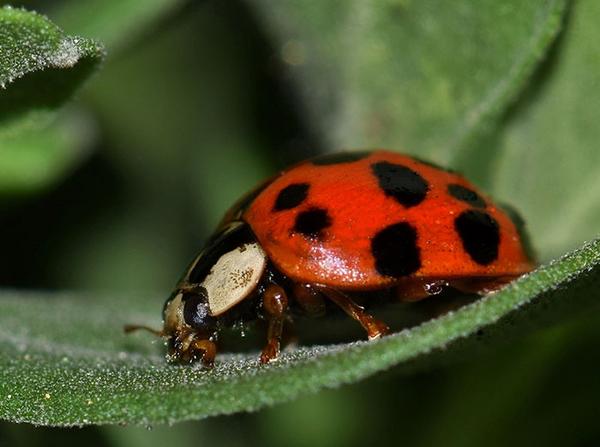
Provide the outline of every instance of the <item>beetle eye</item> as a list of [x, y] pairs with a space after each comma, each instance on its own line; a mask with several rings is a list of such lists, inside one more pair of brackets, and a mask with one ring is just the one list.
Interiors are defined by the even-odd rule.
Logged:
[[195, 329], [208, 329], [215, 325], [215, 320], [210, 314], [206, 293], [203, 289], [198, 293], [193, 293], [184, 294], [182, 300], [184, 304], [183, 313], [184, 321], [189, 325]]

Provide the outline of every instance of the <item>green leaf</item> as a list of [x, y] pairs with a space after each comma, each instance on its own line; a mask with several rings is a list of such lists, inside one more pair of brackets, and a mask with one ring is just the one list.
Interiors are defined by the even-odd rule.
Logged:
[[64, 2], [52, 12], [52, 18], [63, 27], [83, 35], [92, 37], [100, 40], [109, 48], [121, 47], [137, 37], [147, 29], [149, 24], [166, 15], [179, 6], [183, 5], [183, 0], [146, 0], [142, 2], [138, 0], [88, 0], [84, 1], [73, 0]]
[[0, 190], [3, 195], [11, 193], [30, 191], [45, 186], [55, 180], [82, 156], [83, 142], [80, 131], [70, 134], [75, 127], [80, 128], [81, 119], [77, 119], [77, 124], [65, 124], [74, 117], [62, 117], [56, 128], [50, 125], [58, 109], [92, 72], [103, 57], [103, 49], [97, 42], [79, 37], [68, 36], [45, 17], [35, 13], [3, 6], [0, 10]]
[[[559, 30], [567, 2], [562, 0], [504, 1], [487, 0], [478, 2], [467, 0], [448, 2], [438, 0], [362, 2], [303, 0], [284, 2], [273, 0], [254, 0], [249, 3], [255, 6], [266, 27], [278, 39], [281, 57], [296, 80], [304, 98], [309, 116], [331, 148], [387, 147], [427, 156], [443, 163], [453, 161], [460, 152], [469, 146], [478, 134], [495, 125], [502, 112], [521, 89]], [[491, 149], [479, 149], [490, 155]]]
[[[9, 124], [14, 126], [17, 120], [27, 120], [39, 125], [39, 120], [43, 117], [48, 119], [50, 114], [67, 99], [80, 84], [86, 79], [103, 57], [102, 47], [96, 42], [79, 37], [69, 36], [46, 18], [33, 12], [3, 6], [0, 10], [0, 138]], [[16, 131], [11, 127], [10, 132]]]
[[90, 119], [80, 110], [72, 110], [67, 113], [62, 114], [48, 126], [39, 129], [33, 128], [26, 132], [21, 132], [11, 135], [7, 135], [0, 139], [0, 197], [10, 197], [40, 191], [68, 173], [87, 156], [91, 141], [95, 133]]
[[498, 196], [508, 198], [526, 214], [527, 221], [543, 259], [548, 259], [579, 245], [585, 240], [599, 235], [600, 209], [600, 151], [598, 147], [600, 136], [598, 121], [600, 114], [600, 90], [598, 86], [600, 30], [597, 25], [597, 19], [600, 15], [600, 3], [593, 1], [580, 1], [575, 4], [565, 30], [564, 36], [541, 73], [508, 119], [506, 127], [496, 136], [497, 156], [489, 170], [491, 185]]
[[600, 285], [600, 240], [595, 240], [578, 250], [519, 279], [498, 292], [487, 296], [474, 303], [418, 326], [376, 341], [300, 348], [284, 353], [278, 362], [265, 366], [257, 365], [256, 353], [232, 355], [220, 354], [216, 367], [209, 371], [197, 366], [179, 366], [167, 365], [148, 335], [125, 336], [120, 329], [125, 322], [158, 323], [154, 317], [160, 308], [160, 301], [120, 297], [99, 299], [83, 296], [4, 291], [0, 300], [0, 417], [14, 422], [30, 422], [43, 425], [78, 425], [108, 423], [133, 423], [148, 424], [178, 421], [240, 411], [250, 411], [324, 388], [354, 382], [397, 364], [424, 365], [473, 346], [477, 346], [530, 330], [530, 326], [588, 310], [596, 303], [595, 292]]

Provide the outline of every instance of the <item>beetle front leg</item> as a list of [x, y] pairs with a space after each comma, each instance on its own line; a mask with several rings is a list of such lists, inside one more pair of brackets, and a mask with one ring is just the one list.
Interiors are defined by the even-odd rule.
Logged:
[[288, 300], [285, 291], [279, 286], [273, 283], [268, 285], [262, 297], [264, 310], [266, 311], [268, 318], [268, 324], [267, 343], [263, 349], [260, 358], [260, 363], [265, 364], [277, 358], [280, 351], [281, 339], [285, 314], [288, 308]]
[[217, 346], [215, 342], [207, 338], [196, 337], [198, 335], [190, 331], [186, 333], [179, 333], [169, 339], [168, 346], [168, 352], [167, 356], [170, 361], [176, 363], [191, 363], [197, 360], [201, 360], [204, 366], [209, 367], [213, 366], [217, 351]]
[[209, 367], [213, 366], [217, 351], [216, 345], [213, 341], [205, 339], [195, 339], [191, 344], [190, 349], [194, 352], [202, 352], [202, 357], [201, 359], [204, 366]]
[[383, 322], [378, 320], [366, 312], [363, 307], [358, 305], [348, 296], [334, 289], [326, 287], [319, 287], [318, 289], [326, 296], [337, 305], [351, 317], [360, 323], [367, 332], [368, 338], [370, 340], [378, 338], [388, 333], [389, 333], [389, 327]]

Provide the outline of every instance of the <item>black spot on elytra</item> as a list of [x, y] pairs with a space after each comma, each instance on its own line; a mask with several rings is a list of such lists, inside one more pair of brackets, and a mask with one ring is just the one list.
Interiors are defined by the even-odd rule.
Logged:
[[323, 230], [331, 225], [331, 219], [325, 209], [317, 208], [312, 208], [298, 214], [296, 217], [295, 224], [293, 228], [293, 231], [310, 238], [321, 238]]
[[294, 183], [296, 184], [291, 184], [282, 189], [277, 196], [273, 209], [273, 211], [277, 211], [288, 210], [296, 207], [302, 203], [306, 199], [310, 185], [307, 183]]
[[424, 200], [428, 190], [428, 184], [419, 174], [407, 167], [402, 165], [381, 161], [371, 165], [372, 171], [376, 177], [380, 186], [386, 195], [392, 197], [398, 202], [406, 207], [411, 207], [419, 204]]
[[470, 189], [458, 184], [449, 184], [447, 187], [448, 192], [451, 196], [472, 206], [479, 208], [485, 208], [486, 206], [484, 199], [471, 189]]
[[316, 157], [311, 160], [312, 164], [320, 166], [337, 164], [342, 163], [348, 163], [358, 161], [367, 157], [373, 152], [370, 151], [357, 151], [353, 152], [342, 152], [330, 154], [326, 154], [321, 156]]
[[405, 222], [401, 222], [389, 226], [378, 232], [371, 241], [371, 251], [375, 261], [375, 269], [382, 275], [397, 278], [408, 275], [415, 272], [421, 267], [420, 254], [420, 250], [417, 245], [417, 230], [410, 224]]
[[500, 239], [499, 226], [496, 220], [488, 214], [484, 212], [476, 210], [468, 210], [461, 213], [455, 220], [455, 227], [461, 239], [464, 248], [472, 259], [477, 263], [481, 265], [488, 265], [497, 259]]

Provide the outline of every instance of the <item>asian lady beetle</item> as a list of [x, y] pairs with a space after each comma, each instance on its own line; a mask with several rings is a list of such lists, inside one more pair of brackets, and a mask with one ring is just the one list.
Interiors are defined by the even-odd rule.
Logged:
[[267, 342], [259, 361], [265, 363], [278, 358], [284, 324], [291, 320], [291, 309], [301, 310], [309, 315], [322, 312], [326, 300], [333, 302], [364, 327], [369, 339], [375, 339], [389, 332], [388, 326], [367, 313], [355, 299], [369, 291], [390, 291], [400, 300], [417, 300], [438, 292], [447, 285], [462, 291], [482, 293], [496, 288], [533, 268], [533, 262], [528, 254], [518, 228], [509, 216], [460, 175], [409, 156], [378, 150], [326, 155], [300, 163], [272, 178], [243, 198], [228, 212], [204, 248], [191, 264], [164, 305], [164, 327], [160, 332], [142, 326], [128, 326], [126, 330], [147, 329], [168, 340], [168, 358], [188, 362], [201, 359], [205, 365], [212, 365], [217, 351], [218, 336], [223, 327], [258, 318], [268, 321]]

